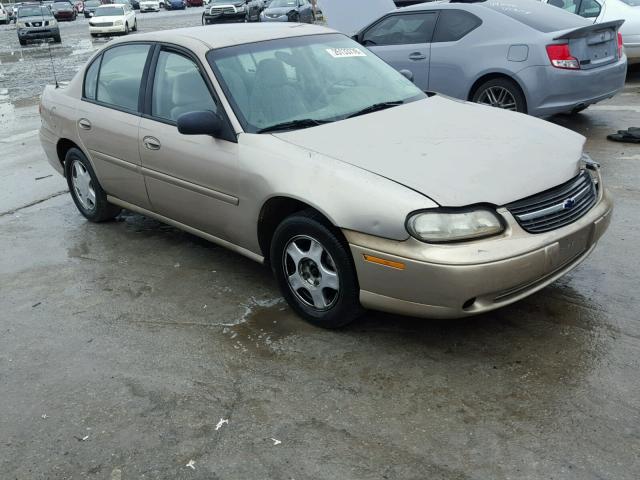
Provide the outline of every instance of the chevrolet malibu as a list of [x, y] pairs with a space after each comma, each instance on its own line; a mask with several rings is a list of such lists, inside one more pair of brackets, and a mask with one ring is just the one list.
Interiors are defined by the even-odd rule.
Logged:
[[609, 225], [613, 203], [601, 180], [598, 164], [583, 153], [585, 138], [564, 128], [521, 114], [424, 93], [379, 58], [344, 35], [320, 26], [285, 23], [229, 25], [213, 28], [200, 27], [137, 35], [135, 39], [116, 39], [95, 55], [65, 88], [46, 87], [42, 97], [40, 138], [50, 164], [67, 179], [72, 199], [81, 214], [94, 223], [113, 219], [122, 208], [148, 215], [270, 266], [286, 300], [300, 316], [321, 327], [339, 327], [356, 318], [366, 308], [432, 318], [462, 317], [496, 309], [536, 292], [576, 267], [588, 256]]

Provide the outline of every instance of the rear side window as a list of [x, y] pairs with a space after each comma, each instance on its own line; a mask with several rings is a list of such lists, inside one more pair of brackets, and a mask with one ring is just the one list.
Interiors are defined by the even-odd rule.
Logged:
[[96, 98], [96, 91], [98, 74], [101, 60], [101, 56], [96, 58], [87, 70], [85, 75], [84, 88], [84, 97], [93, 100], [97, 99]]
[[445, 42], [458, 41], [480, 25], [482, 21], [474, 15], [465, 11], [457, 10], [441, 10], [437, 23], [433, 42]]
[[138, 111], [138, 105], [141, 81], [150, 45], [132, 44], [112, 48], [104, 52], [99, 74], [96, 99], [101, 102], [131, 111]]
[[543, 3], [529, 0], [490, 0], [482, 4], [482, 5], [505, 15], [529, 27], [544, 33], [577, 28], [592, 24], [592, 22], [574, 14], [564, 8], [564, 3], [560, 9]]
[[412, 14], [400, 14], [387, 17], [366, 31], [361, 42], [365, 45], [375, 46], [429, 43], [432, 37], [437, 16], [436, 12], [423, 12]]

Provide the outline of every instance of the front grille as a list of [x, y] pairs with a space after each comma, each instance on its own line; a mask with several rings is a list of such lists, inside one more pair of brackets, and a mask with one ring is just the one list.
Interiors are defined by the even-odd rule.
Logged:
[[214, 16], [218, 15], [227, 14], [233, 14], [237, 12], [233, 6], [225, 6], [223, 7], [213, 7], [211, 8], [209, 13]]
[[505, 206], [525, 231], [532, 233], [540, 233], [550, 231], [567, 225], [579, 219], [591, 209], [596, 202], [598, 197], [597, 186], [588, 171], [582, 171], [577, 177], [557, 187], [510, 204]]
[[26, 25], [28, 27], [35, 27], [48, 26], [49, 24], [48, 20], [43, 22], [27, 22]]
[[113, 26], [113, 22], [102, 22], [100, 23], [93, 23], [90, 25], [97, 27], [109, 27]]

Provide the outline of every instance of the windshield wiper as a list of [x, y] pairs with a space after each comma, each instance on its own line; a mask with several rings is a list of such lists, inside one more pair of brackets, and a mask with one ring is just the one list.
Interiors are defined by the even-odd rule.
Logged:
[[330, 123], [330, 121], [326, 120], [319, 120], [309, 118], [305, 119], [300, 119], [281, 123], [260, 129], [255, 133], [263, 133], [286, 130], [301, 129], [316, 126], [323, 124]]
[[349, 115], [345, 118], [350, 118], [370, 113], [382, 110], [403, 104], [403, 101], [390, 101], [384, 102], [374, 104], [367, 107], [363, 109]]

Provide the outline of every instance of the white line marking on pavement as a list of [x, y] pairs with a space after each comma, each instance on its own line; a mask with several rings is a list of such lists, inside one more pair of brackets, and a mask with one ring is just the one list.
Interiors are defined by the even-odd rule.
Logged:
[[640, 154], [635, 154], [637, 155], [632, 155], [617, 157], [618, 160], [640, 160]]
[[622, 106], [596, 105], [594, 106], [590, 106], [588, 110], [607, 111], [632, 111], [640, 113], [640, 107], [634, 106]]

